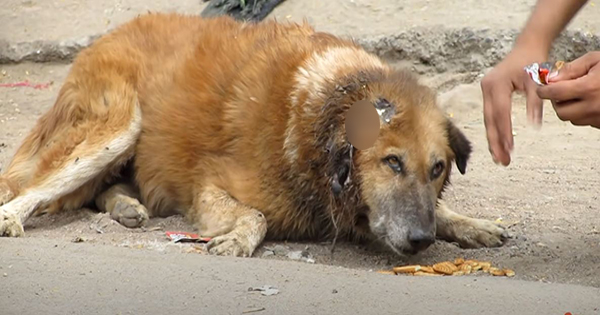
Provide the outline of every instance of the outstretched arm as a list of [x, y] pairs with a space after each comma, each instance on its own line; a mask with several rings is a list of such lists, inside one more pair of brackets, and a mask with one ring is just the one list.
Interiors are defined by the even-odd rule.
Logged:
[[588, 0], [538, 0], [521, 33], [517, 38], [512, 51], [493, 69], [484, 77], [481, 83], [484, 105], [484, 119], [490, 152], [495, 162], [507, 166], [510, 162], [510, 153], [513, 147], [512, 125], [511, 118], [511, 94], [516, 90], [525, 92], [527, 100], [527, 114], [529, 121], [537, 125], [541, 125], [542, 115], [542, 101], [536, 93], [536, 87], [523, 70], [528, 63], [546, 61], [552, 43]]

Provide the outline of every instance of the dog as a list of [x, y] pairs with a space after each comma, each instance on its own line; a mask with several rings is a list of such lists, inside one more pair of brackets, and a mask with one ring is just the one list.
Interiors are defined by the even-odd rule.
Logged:
[[[211, 254], [249, 257], [264, 240], [370, 240], [400, 255], [413, 255], [426, 249], [438, 239], [454, 242], [466, 248], [503, 246], [505, 230], [491, 221], [463, 216], [450, 210], [441, 197], [454, 164], [463, 175], [472, 150], [470, 141], [438, 108], [434, 91], [418, 82], [418, 78], [406, 69], [395, 69], [351, 40], [314, 30], [308, 23], [282, 23], [272, 20], [255, 23], [240, 22], [226, 16], [209, 18], [163, 13], [143, 14], [104, 35], [77, 56], [52, 108], [42, 115], [20, 146], [0, 179], [0, 235], [12, 237], [24, 236], [23, 222], [33, 215], [78, 208], [90, 202], [130, 229], [143, 226], [149, 218], [183, 214], [203, 236], [212, 238], [206, 247]], [[344, 125], [345, 113], [357, 100], [366, 100], [381, 113], [380, 134], [371, 148], [357, 150], [348, 141]]]

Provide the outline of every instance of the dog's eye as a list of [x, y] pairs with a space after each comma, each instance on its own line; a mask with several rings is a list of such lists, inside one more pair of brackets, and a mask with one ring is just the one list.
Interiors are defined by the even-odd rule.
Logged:
[[389, 156], [384, 159], [384, 160], [387, 165], [395, 172], [397, 173], [401, 173], [403, 169], [403, 167], [402, 163], [398, 157], [396, 156]]
[[437, 162], [433, 167], [431, 172], [431, 176], [432, 180], [434, 180], [438, 178], [443, 172], [445, 167], [444, 163], [441, 161], [439, 162]]

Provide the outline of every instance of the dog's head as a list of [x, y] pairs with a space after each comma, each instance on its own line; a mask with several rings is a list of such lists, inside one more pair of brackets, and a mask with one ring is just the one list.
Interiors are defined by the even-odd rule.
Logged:
[[351, 159], [343, 159], [338, 163], [339, 171], [334, 176], [333, 187], [342, 187], [349, 173], [353, 171], [353, 176], [359, 183], [357, 187], [363, 207], [361, 213], [357, 214], [357, 224], [366, 225], [371, 233], [398, 253], [411, 254], [424, 250], [434, 242], [436, 231], [435, 212], [437, 201], [449, 179], [451, 169], [455, 162], [459, 171], [464, 175], [471, 150], [470, 143], [460, 130], [451, 122], [437, 106], [435, 92], [420, 84], [411, 74], [403, 71], [395, 71], [374, 82], [370, 82], [362, 97], [370, 102], [379, 113], [380, 121], [380, 129], [378, 138], [372, 147], [362, 150], [351, 150]]

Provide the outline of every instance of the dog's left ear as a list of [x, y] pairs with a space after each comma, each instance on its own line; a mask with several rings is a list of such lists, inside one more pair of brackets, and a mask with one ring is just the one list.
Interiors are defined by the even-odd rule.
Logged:
[[446, 123], [447, 133], [449, 143], [450, 147], [453, 152], [455, 156], [455, 162], [461, 174], [465, 175], [468, 160], [472, 151], [472, 147], [470, 142], [462, 132], [448, 119]]

